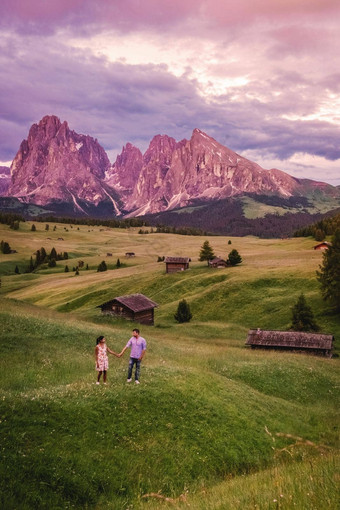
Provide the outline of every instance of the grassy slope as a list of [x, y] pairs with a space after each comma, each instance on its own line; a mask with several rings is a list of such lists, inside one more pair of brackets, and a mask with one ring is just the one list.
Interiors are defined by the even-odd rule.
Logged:
[[[30, 232], [28, 223], [19, 233], [2, 226], [1, 236], [19, 253], [1, 257], [0, 269], [4, 272], [12, 265], [29, 259], [32, 252], [42, 246], [72, 253], [95, 268], [109, 250], [130, 266], [105, 273], [81, 271], [79, 275], [42, 271], [36, 275], [10, 275], [2, 277], [1, 324], [1, 360], [2, 504], [9, 508], [33, 508], [96, 507], [101, 508], [156, 507], [167, 502], [157, 496], [139, 499], [147, 493], [157, 493], [173, 498], [172, 507], [185, 505], [178, 497], [183, 493], [193, 508], [277, 508], [276, 498], [281, 508], [311, 508], [334, 508], [336, 503], [335, 463], [337, 457], [338, 361], [289, 353], [251, 351], [243, 347], [249, 327], [286, 328], [290, 319], [289, 308], [303, 289], [324, 329], [339, 338], [340, 319], [329, 314], [319, 295], [314, 275], [322, 256], [312, 250], [313, 241], [306, 239], [281, 240], [233, 239], [231, 247], [223, 237], [209, 238], [216, 254], [223, 255], [237, 247], [245, 262], [239, 267], [213, 271], [196, 260], [203, 238], [151, 234], [144, 237], [132, 231], [73, 228], [66, 232], [59, 224], [56, 232]], [[93, 354], [94, 338], [104, 333], [111, 348], [119, 351], [130, 334], [131, 323], [102, 317], [95, 307], [107, 299], [128, 292], [143, 292], [159, 303], [155, 327], [142, 327], [150, 347], [142, 371], [141, 387], [125, 386], [127, 359], [110, 358], [109, 387], [94, 386]], [[165, 276], [164, 265], [156, 262], [157, 256], [182, 254], [192, 257], [191, 271]], [[194, 317], [190, 324], [178, 325], [172, 320], [178, 301], [183, 296], [190, 302]], [[136, 251], [136, 259], [124, 260], [125, 251]], [[312, 474], [323, 479], [311, 487], [310, 478]], [[46, 237], [53, 237], [50, 246]]]

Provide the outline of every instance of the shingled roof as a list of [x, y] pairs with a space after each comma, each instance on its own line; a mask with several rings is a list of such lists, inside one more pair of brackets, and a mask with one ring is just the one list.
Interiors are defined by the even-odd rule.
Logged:
[[190, 258], [186, 257], [179, 257], [169, 256], [165, 258], [165, 263], [188, 263], [192, 260]]
[[274, 348], [297, 349], [320, 351], [326, 351], [324, 352], [330, 355], [333, 343], [334, 336], [330, 334], [313, 333], [296, 331], [287, 331], [269, 330], [254, 329], [249, 330], [246, 345], [250, 345], [253, 347]]
[[153, 301], [142, 294], [139, 293], [135, 294], [127, 295], [123, 296], [119, 296], [100, 305], [97, 307], [104, 307], [104, 306], [114, 302], [118, 302], [122, 304], [134, 312], [139, 312], [153, 308], [157, 307], [159, 305]]

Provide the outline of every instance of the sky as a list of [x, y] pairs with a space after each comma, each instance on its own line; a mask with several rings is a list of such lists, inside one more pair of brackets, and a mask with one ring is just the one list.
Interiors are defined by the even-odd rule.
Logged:
[[78, 133], [87, 134], [97, 139], [107, 152], [112, 164], [126, 143], [131, 142], [144, 152], [155, 134], [166, 134], [178, 140], [190, 139], [193, 129], [199, 128], [222, 144], [267, 169], [278, 168], [298, 178], [309, 178], [340, 186], [340, 0], [0, 0], [0, 164], [9, 166], [31, 126], [46, 115], [56, 115]]

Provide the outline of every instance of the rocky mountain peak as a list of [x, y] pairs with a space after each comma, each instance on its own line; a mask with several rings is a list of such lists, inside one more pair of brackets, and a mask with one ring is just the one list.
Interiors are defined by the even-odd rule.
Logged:
[[103, 187], [101, 181], [110, 165], [108, 158], [103, 148], [92, 137], [78, 134], [70, 130], [66, 121], [62, 123], [57, 116], [46, 116], [37, 124], [33, 124], [29, 131], [28, 139], [22, 142], [20, 148], [11, 165], [11, 182], [7, 194], [11, 196], [20, 197], [40, 205], [45, 205], [53, 200], [78, 203], [78, 199], [89, 201], [95, 204], [112, 198]]

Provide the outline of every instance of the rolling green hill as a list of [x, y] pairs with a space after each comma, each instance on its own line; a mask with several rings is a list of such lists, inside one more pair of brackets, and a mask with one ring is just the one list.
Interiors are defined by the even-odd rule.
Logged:
[[[30, 222], [24, 222], [16, 232], [0, 225], [1, 237], [17, 252], [0, 256], [1, 290], [1, 385], [1, 507], [6, 508], [95, 508], [99, 509], [172, 508], [219, 509], [282, 508], [335, 508], [337, 503], [339, 376], [339, 358], [329, 359], [301, 354], [250, 350], [244, 345], [249, 327], [287, 329], [290, 322], [290, 309], [302, 290], [324, 332], [333, 333], [338, 343], [340, 336], [340, 317], [332, 314], [321, 299], [315, 275], [323, 254], [313, 251], [313, 239], [261, 240], [257, 238], [208, 237], [216, 255], [224, 257], [235, 247], [244, 259], [240, 266], [213, 270], [197, 259], [205, 237], [162, 234], [138, 235], [138, 229], [121, 229], [55, 224], [47, 232], [41, 223], [33, 233]], [[143, 361], [140, 387], [126, 385], [127, 354], [121, 360], [111, 356], [107, 386], [95, 386], [94, 353], [95, 337], [104, 334], [110, 348], [119, 352], [130, 335], [133, 323], [101, 315], [98, 305], [117, 295], [142, 292], [158, 303], [154, 327], [142, 326], [141, 331], [148, 343], [147, 355]], [[42, 268], [31, 274], [22, 274], [30, 258], [41, 247], [69, 253], [69, 260], [58, 261], [55, 268]], [[167, 275], [157, 256], [182, 255], [192, 258], [189, 271]], [[185, 297], [194, 316], [189, 324], [177, 324], [173, 319], [179, 300]], [[81, 269], [77, 277], [72, 270], [82, 259], [89, 269]], [[110, 269], [99, 274], [96, 268], [103, 259]], [[126, 259], [125, 252], [135, 251], [136, 257]], [[117, 257], [124, 266], [116, 269]], [[69, 273], [63, 272], [66, 264], [72, 269]], [[17, 264], [21, 274], [13, 273]]]

